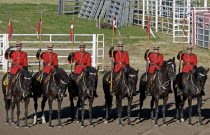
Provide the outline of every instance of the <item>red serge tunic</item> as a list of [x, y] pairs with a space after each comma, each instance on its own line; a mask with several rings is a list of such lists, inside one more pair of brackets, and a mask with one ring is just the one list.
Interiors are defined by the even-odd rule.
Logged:
[[128, 52], [120, 51], [113, 51], [114, 61], [114, 67], [113, 71], [115, 72], [119, 72], [121, 68], [127, 66], [125, 65], [130, 64], [129, 61], [129, 56]]
[[[74, 73], [79, 74], [83, 71], [82, 70], [88, 66], [91, 66], [91, 57], [90, 53], [86, 52], [82, 52], [78, 51], [79, 52], [75, 52], [73, 57], [72, 62], [76, 61], [74, 62], [76, 62], [75, 64], [75, 68]], [[71, 63], [71, 61], [67, 61], [70, 63]]]
[[43, 72], [48, 73], [48, 75], [51, 71], [52, 70], [53, 70], [55, 66], [58, 66], [58, 58], [56, 57], [58, 57], [56, 53], [52, 53], [44, 52], [43, 54], [42, 52], [41, 59], [43, 59], [44, 63], [44, 67], [42, 71]]
[[[12, 51], [10, 55], [10, 59], [12, 60], [12, 66], [10, 72], [10, 73], [15, 74], [17, 73], [18, 69], [22, 69], [24, 66], [28, 66], [27, 52], [26, 54], [26, 52], [18, 51]], [[8, 57], [5, 57], [5, 59], [8, 59]]]
[[181, 58], [182, 61], [183, 59], [184, 64], [183, 62], [183, 67], [182, 72], [189, 73], [193, 68], [193, 67], [197, 65], [197, 56], [194, 54], [190, 54], [184, 53]]
[[152, 53], [149, 53], [148, 57], [150, 62], [148, 70], [149, 73], [154, 73], [155, 69], [157, 68], [158, 70], [163, 64], [163, 60], [164, 58], [162, 54], [158, 53], [150, 52]]

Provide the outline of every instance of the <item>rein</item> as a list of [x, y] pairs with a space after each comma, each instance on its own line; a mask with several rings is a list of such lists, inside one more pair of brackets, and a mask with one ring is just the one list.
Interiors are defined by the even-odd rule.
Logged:
[[[21, 90], [22, 90], [23, 94], [23, 97], [25, 97], [25, 92], [27, 91], [24, 91], [22, 87], [20, 78], [22, 74], [22, 72], [21, 72], [18, 78], [18, 82]], [[24, 77], [25, 80], [31, 80], [31, 78]]]
[[[127, 89], [127, 92], [130, 93], [130, 89], [131, 89], [130, 83], [129, 82], [127, 86], [125, 79], [125, 73], [123, 76], [123, 83]], [[136, 77], [136, 75], [128, 75], [131, 77]], [[130, 95], [131, 97], [131, 94]]]
[[158, 82], [162, 88], [166, 90], [167, 88], [165, 87], [169, 86], [170, 79], [168, 79], [165, 83], [161, 84], [160, 77], [159, 78], [160, 74], [159, 76], [160, 72], [159, 70], [157, 77], [158, 75]]

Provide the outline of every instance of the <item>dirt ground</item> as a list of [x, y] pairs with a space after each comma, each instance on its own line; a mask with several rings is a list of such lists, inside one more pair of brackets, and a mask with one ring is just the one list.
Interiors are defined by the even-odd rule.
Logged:
[[[186, 121], [182, 123], [178, 123], [174, 121], [175, 111], [174, 98], [173, 94], [170, 95], [169, 100], [167, 106], [168, 111], [166, 112], [168, 126], [162, 126], [162, 118], [161, 109], [160, 112], [159, 127], [155, 127], [153, 122], [149, 119], [150, 115], [149, 105], [150, 97], [146, 99], [143, 109], [143, 118], [139, 124], [136, 120], [138, 114], [139, 106], [139, 94], [133, 99], [131, 118], [133, 126], [132, 127], [127, 125], [127, 115], [126, 111], [127, 105], [127, 100], [123, 100], [123, 127], [119, 127], [118, 123], [114, 101], [113, 104], [113, 110], [111, 116], [112, 118], [108, 124], [104, 124], [103, 119], [105, 115], [104, 104], [104, 96], [102, 88], [102, 82], [101, 80], [102, 76], [100, 76], [99, 79], [98, 91], [99, 97], [95, 99], [93, 107], [93, 120], [95, 127], [90, 127], [88, 119], [88, 107], [86, 104], [85, 122], [86, 128], [80, 128], [80, 124], [76, 123], [72, 123], [70, 120], [70, 112], [69, 101], [68, 97], [64, 98], [61, 115], [63, 128], [58, 128], [57, 123], [57, 104], [54, 100], [53, 113], [53, 128], [48, 129], [48, 124], [41, 124], [41, 112], [40, 103], [41, 99], [39, 99], [38, 121], [38, 125], [33, 125], [33, 113], [34, 115], [33, 101], [34, 100], [30, 99], [28, 120], [30, 128], [25, 130], [23, 121], [24, 111], [23, 104], [21, 104], [21, 115], [20, 128], [16, 130], [15, 125], [5, 125], [5, 113], [3, 97], [2, 92], [0, 95], [0, 111], [1, 109], [0, 118], [0, 134], [3, 135], [20, 135], [38, 135], [46, 134], [44, 135], [69, 134], [84, 134], [89, 135], [104, 134], [109, 135], [107, 134], [121, 135], [128, 134], [133, 135], [137, 134], [152, 135], [178, 135], [195, 135], [199, 134], [204, 135], [210, 135], [210, 125], [209, 121], [210, 117], [210, 93], [209, 89], [210, 85], [209, 80], [207, 80], [206, 89], [206, 96], [203, 97], [202, 113], [204, 125], [200, 126], [198, 123], [197, 113], [196, 100], [193, 101], [193, 116], [192, 118], [193, 126], [189, 127], [187, 118], [188, 114], [188, 108], [185, 109], [184, 114]], [[48, 120], [48, 105], [46, 105], [46, 120]], [[160, 110], [162, 107], [160, 104]], [[15, 117], [16, 119], [16, 112]]]

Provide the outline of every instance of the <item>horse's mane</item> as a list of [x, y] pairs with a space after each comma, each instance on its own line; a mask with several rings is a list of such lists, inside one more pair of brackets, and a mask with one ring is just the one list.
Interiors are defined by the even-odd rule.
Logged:
[[88, 66], [84, 69], [84, 71], [88, 71], [92, 73], [98, 72], [97, 71], [94, 67]]

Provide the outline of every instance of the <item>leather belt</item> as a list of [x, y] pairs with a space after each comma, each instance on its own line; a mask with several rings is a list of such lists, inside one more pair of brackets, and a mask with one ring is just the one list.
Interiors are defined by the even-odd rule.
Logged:
[[159, 64], [148, 64], [151, 66], [159, 66]]
[[194, 64], [188, 63], [183, 63], [183, 65], [192, 65]]
[[50, 65], [54, 65], [54, 63], [43, 63], [44, 66]]
[[87, 65], [87, 63], [78, 63], [80, 64], [76, 63], [76, 65]]
[[12, 65], [23, 65], [23, 63], [12, 63]]
[[126, 63], [113, 63], [116, 65], [126, 65]]

